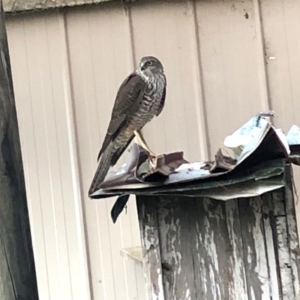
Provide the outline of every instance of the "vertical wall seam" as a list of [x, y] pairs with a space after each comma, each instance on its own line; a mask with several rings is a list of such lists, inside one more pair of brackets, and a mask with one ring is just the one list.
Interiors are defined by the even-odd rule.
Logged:
[[[46, 46], [47, 44], [46, 52], [48, 58], [47, 63], [49, 68], [50, 78], [50, 87], [51, 93], [49, 93], [51, 97], [51, 102], [53, 106], [53, 127], [49, 130], [53, 130], [55, 134], [56, 145], [55, 146], [55, 151], [57, 154], [58, 161], [60, 162], [61, 157], [60, 156], [61, 153], [59, 145], [57, 122], [58, 117], [57, 114], [57, 110], [54, 98], [53, 72], [50, 66], [51, 64], [50, 44], [49, 39], [52, 39], [49, 35], [49, 31], [48, 24], [49, 20], [45, 18]], [[64, 239], [66, 243], [66, 252], [69, 253], [69, 249], [67, 232], [66, 215], [66, 207], [64, 201], [62, 201], [62, 206], [63, 210], [62, 212], [64, 232]], [[54, 184], [52, 182], [53, 173], [52, 170], [52, 161], [51, 149], [48, 156], [49, 166], [50, 166], [49, 170], [51, 191], [52, 196], [54, 193], [53, 188]], [[62, 165], [58, 164], [58, 175], [57, 175], [60, 179], [60, 184], [59, 188], [55, 187], [59, 192], [61, 199], [64, 198], [63, 194], [62, 173], [61, 166]], [[56, 205], [55, 200], [51, 197], [53, 205], [53, 213], [55, 232], [59, 232], [57, 221], [57, 214], [55, 210]], [[58, 262], [59, 266], [61, 265], [62, 261], [60, 252], [59, 247], [58, 234], [55, 234], [56, 239], [56, 243]], [[72, 283], [70, 275], [68, 280], [71, 296], [73, 299]], [[67, 258], [68, 273], [71, 273], [70, 259], [69, 254]], [[59, 284], [62, 290], [64, 289], [60, 280]], [[60, 14], [58, 13], [54, 15], [60, 18]], [[50, 147], [47, 145], [48, 150], [49, 152]], [[46, 115], [44, 120], [47, 120]], [[48, 145], [48, 139], [46, 144]]]
[[191, 2], [194, 21], [195, 37], [196, 45], [197, 59], [198, 67], [199, 85], [199, 89], [200, 99], [195, 99], [199, 131], [203, 131], [203, 135], [199, 133], [200, 147], [203, 152], [205, 159], [210, 159], [211, 153], [211, 148], [208, 131], [208, 127], [207, 116], [208, 116], [206, 107], [204, 90], [203, 73], [201, 59], [200, 40], [199, 31], [199, 27], [197, 13], [196, 0], [190, 0]]
[[129, 27], [129, 32], [131, 49], [132, 59], [132, 63], [134, 70], [136, 67], [136, 59], [135, 42], [134, 33], [132, 15], [132, 5], [130, 1], [128, 4], [129, 5], [125, 7], [125, 10], [127, 14], [128, 23]]
[[82, 183], [79, 165], [78, 140], [76, 130], [74, 111], [74, 107], [72, 99], [74, 99], [74, 92], [72, 86], [72, 77], [70, 67], [71, 67], [70, 56], [70, 47], [68, 37], [68, 28], [66, 14], [68, 14], [64, 11], [61, 19], [63, 32], [64, 54], [64, 60], [63, 73], [66, 114], [66, 119], [68, 130], [69, 147], [71, 164], [73, 188], [75, 197], [74, 201], [77, 224], [77, 235], [81, 243], [78, 243], [82, 267], [84, 271], [83, 277], [87, 281], [85, 284], [85, 299], [87, 300], [94, 299], [92, 290], [90, 263], [89, 251], [88, 250], [85, 214], [85, 210], [82, 201], [84, 197], [82, 189]]
[[265, 59], [265, 41], [263, 31], [263, 26], [261, 8], [260, 0], [253, 0], [254, 14], [257, 43], [258, 67], [258, 73], [260, 90], [262, 107], [263, 110], [267, 110], [271, 109], [272, 105], [271, 104], [270, 95], [266, 65]]

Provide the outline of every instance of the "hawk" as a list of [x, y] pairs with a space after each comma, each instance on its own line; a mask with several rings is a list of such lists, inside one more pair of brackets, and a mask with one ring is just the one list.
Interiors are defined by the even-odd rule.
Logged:
[[164, 107], [166, 94], [166, 80], [162, 63], [157, 58], [150, 56], [142, 58], [136, 71], [131, 74], [124, 80], [119, 89], [114, 104], [108, 129], [98, 156], [98, 166], [89, 190], [89, 196], [100, 188], [101, 183], [103, 182], [110, 167], [115, 165], [122, 154], [136, 135], [140, 143], [150, 154], [155, 156], [149, 148], [141, 134], [141, 130], [147, 123], [151, 121], [154, 116], [158, 116]]

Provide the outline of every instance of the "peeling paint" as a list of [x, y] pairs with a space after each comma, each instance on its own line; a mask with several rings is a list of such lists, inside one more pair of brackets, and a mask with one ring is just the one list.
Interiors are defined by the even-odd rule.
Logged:
[[[139, 213], [141, 226], [148, 241], [143, 242], [145, 246], [153, 255], [147, 254], [149, 263], [155, 259], [159, 259], [159, 263], [150, 264], [149, 269], [154, 268], [155, 275], [152, 280], [157, 288], [152, 288], [152, 293], [158, 291], [152, 299], [177, 300], [199, 299], [220, 300], [287, 300], [296, 299], [294, 295], [300, 282], [295, 283], [293, 275], [297, 269], [296, 264], [300, 265], [298, 236], [295, 225], [295, 213], [291, 208], [287, 217], [282, 196], [282, 190], [259, 197], [244, 199], [238, 199], [225, 202], [200, 198], [191, 199], [183, 197], [151, 197], [156, 204], [149, 213], [146, 226]], [[151, 216], [157, 216], [157, 223], [150, 224]], [[138, 205], [145, 206], [149, 205], [150, 200]], [[139, 207], [139, 212], [144, 210]], [[157, 233], [157, 238], [152, 235]]]

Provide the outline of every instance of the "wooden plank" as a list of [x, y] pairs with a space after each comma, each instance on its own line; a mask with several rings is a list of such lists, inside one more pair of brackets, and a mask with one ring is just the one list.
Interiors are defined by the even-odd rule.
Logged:
[[195, 221], [190, 217], [193, 213], [194, 205], [195, 200], [184, 197], [159, 197], [157, 201], [159, 226], [159, 232], [161, 247], [161, 253], [163, 272], [163, 278], [165, 294], [166, 299], [183, 300], [196, 299], [195, 283], [193, 250], [195, 246], [194, 232], [191, 228], [191, 222]]
[[1, 85], [0, 92], [0, 142], [1, 146], [0, 153], [0, 229], [0, 300], [34, 299], [38, 299], [34, 261], [31, 240], [29, 222], [22, 163], [18, 128], [12, 82], [10, 65], [3, 9], [1, 0], [0, 5], [0, 81]]
[[274, 233], [274, 228], [273, 207], [272, 196], [271, 193], [269, 193], [262, 195], [263, 207], [263, 216], [264, 238], [267, 256], [267, 264], [269, 272], [270, 284], [270, 293], [273, 300], [281, 300], [281, 295], [279, 291], [280, 281], [279, 275], [277, 269], [278, 271], [278, 260], [277, 249], [274, 248], [276, 244], [273, 237]]
[[270, 300], [269, 279], [269, 274], [267, 264], [267, 258], [264, 239], [262, 209], [262, 201], [260, 197], [254, 197], [256, 198], [239, 199], [239, 207], [240, 221], [242, 232], [243, 246], [245, 270], [247, 281], [248, 300]]
[[232, 299], [246, 300], [248, 299], [246, 278], [243, 257], [243, 246], [241, 230], [240, 219], [238, 205], [238, 200], [230, 200], [225, 203], [227, 224], [227, 228], [229, 236], [229, 240], [232, 248], [232, 255], [229, 260], [230, 268], [232, 268], [233, 280], [233, 284], [229, 285], [229, 294]]
[[281, 288], [281, 299], [286, 300], [295, 298], [294, 297], [293, 276], [291, 266], [291, 260], [288, 242], [287, 225], [287, 220], [285, 208], [285, 200], [283, 190], [279, 190], [272, 193], [272, 200], [274, 207], [273, 212], [275, 223], [274, 227], [275, 227], [276, 248], [278, 257], [279, 273], [280, 282]]
[[158, 228], [157, 209], [156, 204], [157, 198], [149, 196], [137, 196], [137, 202], [138, 214], [140, 226], [141, 237], [141, 241], [143, 249], [144, 271], [145, 278], [146, 282], [146, 291], [148, 300], [163, 300], [167, 299], [164, 295], [162, 275], [162, 265], [160, 249], [160, 242]]
[[287, 165], [285, 172], [286, 181], [285, 194], [284, 193], [285, 199], [285, 205], [287, 220], [287, 224], [288, 244], [291, 260], [291, 268], [293, 279], [294, 291], [295, 295], [295, 299], [300, 299], [300, 256], [299, 237], [297, 228], [297, 224], [295, 207], [295, 203], [293, 193], [293, 184], [292, 169], [290, 165]]
[[207, 199], [208, 198], [195, 198], [195, 207], [191, 222], [195, 223], [191, 227], [191, 233], [195, 238], [195, 243], [191, 245], [193, 252], [195, 271], [195, 276], [197, 292], [197, 299], [234, 299], [232, 286], [234, 285], [232, 262], [234, 261], [232, 245], [229, 239], [226, 216], [225, 206], [225, 202]]

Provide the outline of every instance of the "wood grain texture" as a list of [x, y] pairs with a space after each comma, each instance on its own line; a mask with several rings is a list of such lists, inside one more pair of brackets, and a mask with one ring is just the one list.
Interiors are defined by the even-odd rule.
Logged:
[[268, 258], [269, 279], [270, 281], [270, 289], [273, 300], [278, 300], [282, 298], [279, 291], [280, 281], [279, 275], [277, 271], [278, 262], [277, 247], [275, 247], [276, 243], [276, 237], [273, 233], [274, 227], [273, 204], [272, 196], [270, 192], [269, 194], [262, 195], [263, 205], [263, 220], [264, 224], [265, 240], [266, 254]]
[[283, 195], [286, 201], [285, 204], [285, 208], [287, 219], [288, 246], [289, 250], [291, 266], [293, 279], [294, 291], [296, 299], [300, 299], [300, 266], [299, 262], [300, 260], [299, 237], [297, 226], [296, 217], [295, 201], [293, 191], [293, 178], [291, 168], [287, 165], [286, 172], [286, 180], [287, 184]]
[[263, 227], [262, 210], [262, 201], [260, 197], [245, 199], [239, 199], [239, 207], [241, 219], [240, 218], [241, 223], [243, 244], [244, 253], [243, 259], [245, 263], [245, 270], [247, 281], [248, 299], [255, 300], [261, 300], [270, 299], [269, 284], [266, 250], [265, 248]]
[[189, 204], [194, 201], [190, 199], [186, 201], [180, 201], [180, 198], [167, 198], [160, 198], [158, 212], [159, 230], [163, 276], [163, 281], [166, 299], [175, 299], [179, 300], [192, 299], [196, 297], [196, 288], [193, 280], [194, 276], [193, 272], [190, 271], [194, 269], [193, 249], [186, 246], [193, 243], [193, 234], [190, 232], [186, 232], [186, 229], [190, 228], [190, 221], [189, 217], [193, 212], [190, 210], [192, 206]]
[[232, 269], [233, 281], [229, 286], [229, 294], [233, 298], [237, 291], [241, 300], [247, 300], [247, 286], [244, 262], [243, 257], [243, 242], [241, 238], [241, 224], [239, 216], [240, 215], [237, 201], [232, 200], [227, 202], [225, 206], [226, 210], [227, 228], [230, 242], [232, 246], [232, 256], [230, 260], [230, 265]]
[[31, 241], [30, 231], [26, 198], [18, 128], [14, 98], [13, 94], [10, 64], [2, 2], [0, 2], [0, 78], [1, 85], [0, 90], [0, 192], [0, 283], [0, 300], [15, 300], [38, 299], [35, 271]]
[[281, 285], [281, 289], [280, 293], [283, 300], [287, 299], [291, 299], [291, 295], [295, 296], [294, 295], [293, 284], [293, 276], [291, 266], [291, 259], [290, 255], [288, 239], [287, 222], [287, 218], [285, 210], [285, 201], [283, 191], [273, 192], [272, 197], [273, 208], [274, 220], [275, 220], [274, 225], [276, 240], [277, 252], [279, 272], [279, 276]]
[[148, 300], [166, 300], [169, 298], [165, 298], [164, 293], [162, 275], [162, 267], [160, 249], [160, 243], [158, 230], [158, 226], [157, 211], [156, 202], [154, 197], [143, 197], [143, 201], [138, 199], [138, 213], [140, 217], [140, 225], [142, 244], [143, 250], [144, 268], [146, 283], [146, 291]]
[[230, 267], [230, 262], [232, 259], [232, 247], [228, 237], [228, 230], [226, 224], [225, 202], [215, 201], [205, 198], [200, 200], [199, 199], [195, 199], [194, 212], [193, 216], [190, 221], [195, 220], [195, 224], [190, 227], [194, 228], [191, 231], [195, 237], [196, 241], [195, 247], [191, 247], [195, 262], [195, 273], [197, 292], [197, 299], [201, 299], [203, 294], [208, 299], [230, 299], [229, 293], [231, 289], [227, 288], [233, 284], [232, 270]]
[[[300, 262], [298, 237], [292, 193], [290, 182], [287, 188], [266, 194], [260, 197], [237, 199], [225, 202], [203, 198], [192, 198], [177, 196], [138, 197], [138, 209], [145, 255], [145, 275], [152, 288], [148, 289], [148, 299], [199, 300], [229, 299], [234, 300], [254, 300], [299, 299], [299, 270]], [[165, 298], [156, 298], [163, 293], [159, 288], [159, 295], [153, 287], [163, 286]]]

